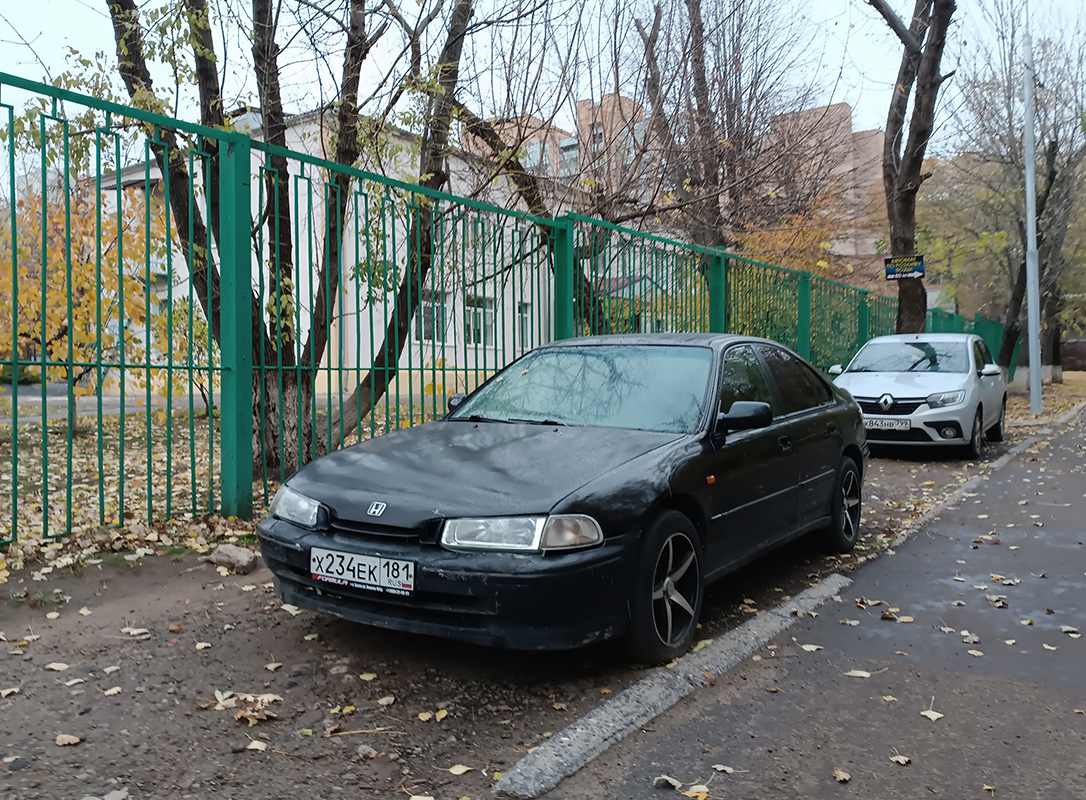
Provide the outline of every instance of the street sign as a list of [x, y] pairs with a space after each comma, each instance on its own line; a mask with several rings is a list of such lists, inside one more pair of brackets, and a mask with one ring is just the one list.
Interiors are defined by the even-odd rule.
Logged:
[[892, 257], [884, 259], [885, 267], [885, 276], [887, 280], [897, 280], [909, 278], [923, 278], [925, 273], [924, 260], [924, 255]]

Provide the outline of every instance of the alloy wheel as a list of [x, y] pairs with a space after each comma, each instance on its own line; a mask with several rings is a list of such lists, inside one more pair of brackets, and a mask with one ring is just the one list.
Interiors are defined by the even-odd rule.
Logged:
[[842, 505], [841, 526], [842, 537], [847, 541], [857, 541], [859, 531], [861, 496], [860, 482], [855, 469], [849, 469], [845, 474], [841, 483], [841, 495], [840, 500]]
[[700, 591], [700, 571], [697, 567], [697, 555], [694, 544], [686, 534], [677, 531], [668, 536], [659, 553], [654, 574], [652, 601], [653, 618], [658, 638], [666, 647], [673, 647], [683, 640], [696, 622], [696, 612]]

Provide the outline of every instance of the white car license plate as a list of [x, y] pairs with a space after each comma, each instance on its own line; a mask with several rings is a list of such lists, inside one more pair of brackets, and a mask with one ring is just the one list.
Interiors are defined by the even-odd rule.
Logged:
[[865, 418], [864, 425], [866, 429], [872, 430], [906, 431], [911, 429], [911, 421], [907, 419]]
[[310, 554], [310, 567], [313, 580], [401, 595], [410, 595], [414, 590], [415, 564], [411, 561], [364, 555], [313, 547]]

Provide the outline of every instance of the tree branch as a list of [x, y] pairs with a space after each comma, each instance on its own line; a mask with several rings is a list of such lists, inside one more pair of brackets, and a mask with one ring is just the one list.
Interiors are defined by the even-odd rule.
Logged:
[[[864, 0], [871, 6], [883, 17], [887, 24], [903, 43], [907, 51], [914, 55], [919, 55], [921, 51], [921, 45], [922, 39], [918, 39], [914, 34], [888, 5], [884, 0]], [[930, 6], [930, 1], [926, 4]]]

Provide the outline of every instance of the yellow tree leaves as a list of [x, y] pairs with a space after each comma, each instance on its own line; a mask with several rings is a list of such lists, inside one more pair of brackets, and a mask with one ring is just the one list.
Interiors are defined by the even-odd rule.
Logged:
[[165, 216], [159, 203], [132, 189], [98, 193], [93, 185], [79, 183], [66, 194], [60, 189], [25, 193], [15, 202], [15, 238], [9, 227], [0, 233], [0, 359], [31, 362], [22, 371], [50, 381], [67, 380], [70, 363], [76, 379], [85, 374], [90, 381], [98, 379], [93, 364], [118, 362], [123, 347], [125, 361], [136, 361], [144, 356], [143, 341], [136, 332], [146, 328], [156, 305], [147, 276], [158, 273], [167, 240]]

